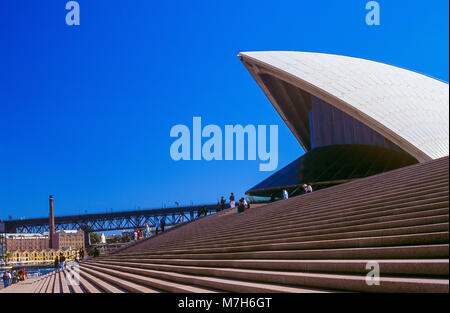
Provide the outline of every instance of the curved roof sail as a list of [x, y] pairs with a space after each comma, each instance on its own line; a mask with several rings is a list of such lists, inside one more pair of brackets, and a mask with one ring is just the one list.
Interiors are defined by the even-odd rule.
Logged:
[[304, 52], [270, 51], [268, 52], [241, 52], [239, 57], [300, 143], [305, 151], [311, 150], [311, 136], [309, 126], [308, 113], [311, 109], [311, 98], [316, 97], [344, 112], [371, 128], [421, 162], [449, 155], [449, 84], [412, 71], [381, 63], [357, 58], [328, 54]]

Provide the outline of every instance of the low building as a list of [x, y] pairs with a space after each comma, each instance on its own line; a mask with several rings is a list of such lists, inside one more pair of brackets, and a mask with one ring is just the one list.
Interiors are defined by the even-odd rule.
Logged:
[[48, 235], [42, 234], [6, 234], [6, 251], [8, 252], [20, 250], [43, 250], [49, 248]]
[[[44, 251], [49, 249], [49, 240], [48, 233], [41, 234], [6, 234], [6, 252], [19, 251]], [[56, 250], [63, 249], [69, 249], [78, 250], [85, 247], [84, 231], [80, 229], [78, 230], [61, 230], [55, 233], [54, 238]]]
[[57, 239], [57, 247], [61, 248], [65, 248], [80, 249], [85, 247], [84, 231], [80, 229], [78, 230], [61, 230], [57, 232]]
[[73, 259], [77, 256], [78, 250], [69, 248], [63, 248], [59, 249], [55, 249], [33, 250], [11, 250], [9, 253], [12, 255], [8, 261], [14, 263], [21, 263], [26, 262], [30, 263], [37, 262], [54, 261], [56, 256], [63, 254], [68, 260]]

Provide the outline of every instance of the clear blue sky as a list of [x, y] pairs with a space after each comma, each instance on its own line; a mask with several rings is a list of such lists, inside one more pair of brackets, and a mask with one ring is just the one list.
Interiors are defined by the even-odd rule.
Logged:
[[193, 116], [201, 116], [204, 124], [275, 124], [279, 125], [279, 169], [300, 156], [303, 152], [294, 137], [236, 56], [241, 51], [266, 50], [288, 50], [322, 52], [365, 58], [414, 70], [448, 82], [449, 70], [449, 9], [447, 0], [420, 1], [402, 0], [381, 0], [381, 26], [371, 28], [365, 24], [365, 0], [266, 1], [228, 0], [132, 1], [80, 0], [81, 26], [71, 28], [65, 24], [65, 0], [1, 0], [0, 9], [0, 218], [38, 217], [48, 215], [48, 195], [54, 194], [56, 215], [62, 215], [104, 211], [109, 208], [116, 210], [172, 205], [176, 200], [182, 204], [215, 202], [220, 195], [228, 196], [232, 190], [239, 196], [272, 173], [258, 171], [259, 161], [195, 161], [175, 162], [170, 158], [169, 149], [173, 139], [169, 137], [170, 128], [178, 123], [191, 125]]

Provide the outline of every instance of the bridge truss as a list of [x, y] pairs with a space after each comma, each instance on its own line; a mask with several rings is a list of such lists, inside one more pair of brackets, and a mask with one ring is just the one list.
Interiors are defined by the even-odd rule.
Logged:
[[[132, 229], [145, 227], [146, 221], [151, 228], [155, 228], [157, 222], [161, 217], [166, 217], [166, 227], [170, 227], [183, 222], [191, 221], [199, 217], [200, 210], [203, 210], [208, 215], [212, 214], [217, 212], [217, 205], [202, 205], [198, 206], [177, 207], [162, 209], [128, 211], [109, 213], [91, 214], [55, 217], [55, 230], [75, 230], [82, 229], [87, 232], [94, 232]], [[7, 233], [43, 233], [49, 231], [49, 218], [37, 218], [35, 219], [29, 219], [5, 221], [5, 229]]]

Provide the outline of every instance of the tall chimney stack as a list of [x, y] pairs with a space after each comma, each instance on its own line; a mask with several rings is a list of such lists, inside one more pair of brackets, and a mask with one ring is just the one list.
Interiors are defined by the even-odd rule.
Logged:
[[51, 194], [49, 197], [49, 211], [50, 209], [49, 216], [49, 235], [48, 233], [49, 239], [49, 247], [50, 249], [54, 249], [54, 244], [53, 239], [55, 230], [54, 213], [53, 201], [53, 197]]

